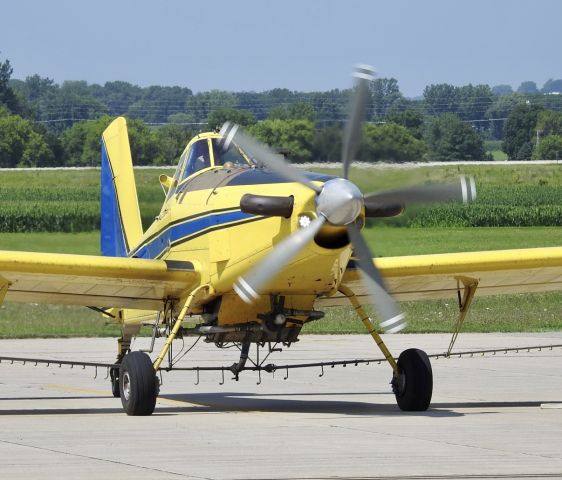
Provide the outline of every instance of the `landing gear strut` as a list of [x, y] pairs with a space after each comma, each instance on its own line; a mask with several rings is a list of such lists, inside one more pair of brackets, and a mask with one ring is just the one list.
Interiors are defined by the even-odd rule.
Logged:
[[368, 315], [365, 311], [352, 290], [340, 284], [340, 291], [349, 299], [358, 315], [378, 346], [393, 370], [393, 377], [391, 383], [399, 408], [404, 411], [425, 411], [429, 406], [432, 397], [433, 381], [431, 365], [426, 353], [418, 349], [408, 349], [401, 353], [397, 363], [381, 338]]

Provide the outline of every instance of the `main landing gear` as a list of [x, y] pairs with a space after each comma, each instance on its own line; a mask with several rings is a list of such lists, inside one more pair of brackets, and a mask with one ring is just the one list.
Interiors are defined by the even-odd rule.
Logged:
[[159, 384], [154, 367], [150, 358], [146, 353], [138, 351], [130, 352], [131, 332], [125, 332], [118, 342], [119, 347], [116, 365], [109, 370], [112, 394], [116, 398], [120, 398], [125, 412], [129, 415], [149, 415], [153, 413], [159, 391]]
[[433, 381], [431, 364], [427, 355], [424, 351], [417, 349], [408, 349], [401, 353], [397, 362], [398, 372], [393, 375], [392, 383], [392, 389], [399, 407], [402, 411], [425, 411], [429, 406], [432, 397]]
[[352, 290], [340, 285], [340, 291], [349, 299], [358, 315], [378, 346], [393, 370], [393, 377], [391, 383], [399, 408], [404, 411], [424, 411], [428, 409], [431, 401], [433, 386], [432, 368], [428, 356], [424, 351], [417, 349], [408, 349], [401, 353], [397, 362], [391, 354], [373, 325], [369, 317], [359, 302]]
[[121, 364], [119, 374], [119, 388], [121, 400], [125, 412], [129, 415], [150, 415], [154, 411], [159, 390], [159, 385], [155, 370], [148, 354], [136, 351], [125, 355]]
[[[179, 330], [192, 302], [196, 292], [191, 292], [170, 331], [163, 349], [153, 363], [146, 353], [137, 351], [129, 353], [130, 342], [123, 346], [126, 337], [122, 338], [118, 358], [119, 368], [110, 370], [113, 396], [120, 396], [124, 410], [129, 415], [149, 415], [153, 413], [159, 391], [159, 385], [157, 374], [161, 364]], [[425, 411], [430, 405], [433, 387], [432, 370], [428, 356], [421, 349], [406, 349], [396, 361], [376, 331], [369, 317], [352, 291], [348, 287], [340, 286], [340, 291], [348, 298], [393, 370], [392, 387], [399, 408], [404, 411]], [[230, 368], [236, 376], [244, 367], [250, 344], [248, 343], [243, 346], [240, 362]]]

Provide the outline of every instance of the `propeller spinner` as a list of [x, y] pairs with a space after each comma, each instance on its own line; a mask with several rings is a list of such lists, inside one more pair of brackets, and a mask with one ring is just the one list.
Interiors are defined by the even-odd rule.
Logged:
[[234, 140], [247, 153], [257, 159], [267, 168], [281, 175], [289, 181], [301, 183], [316, 192], [316, 209], [318, 217], [282, 241], [255, 266], [235, 282], [234, 289], [243, 300], [250, 303], [256, 300], [267, 283], [302, 250], [312, 241], [325, 223], [338, 226], [346, 226], [356, 260], [380, 319], [380, 326], [387, 334], [401, 331], [406, 325], [405, 317], [388, 291], [380, 274], [372, 259], [373, 255], [362, 235], [357, 220], [365, 206], [366, 214], [389, 211], [400, 211], [408, 205], [416, 203], [428, 203], [453, 200], [474, 201], [476, 194], [473, 178], [462, 177], [460, 184], [439, 184], [410, 187], [384, 192], [370, 193], [364, 196], [356, 186], [348, 180], [349, 168], [360, 143], [363, 123], [369, 96], [369, 83], [375, 76], [371, 67], [361, 65], [356, 68], [354, 75], [356, 82], [349, 119], [345, 129], [342, 153], [343, 177], [327, 181], [321, 187], [313, 183], [300, 171], [290, 166], [283, 157], [243, 132], [238, 126], [227, 122], [221, 130], [224, 149]]

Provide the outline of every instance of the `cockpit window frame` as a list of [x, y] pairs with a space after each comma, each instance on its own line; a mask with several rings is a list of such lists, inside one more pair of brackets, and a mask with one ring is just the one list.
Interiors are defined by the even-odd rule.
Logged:
[[[233, 166], [240, 168], [241, 167], [250, 167], [256, 164], [250, 159], [246, 153], [242, 151], [238, 145], [233, 142], [228, 150], [235, 148], [237, 152], [244, 161], [244, 164], [234, 164]], [[213, 159], [213, 165], [216, 167], [224, 167], [224, 163], [220, 164], [217, 164], [215, 158], [215, 148], [219, 149], [218, 145], [214, 145], [220, 140], [221, 137], [211, 137], [210, 140], [212, 149]]]
[[[184, 152], [185, 156], [185, 159], [182, 166], [181, 165], [181, 170], [178, 176], [178, 180], [177, 182], [178, 186], [183, 184], [187, 181], [195, 177], [201, 173], [211, 170], [214, 166], [214, 161], [212, 149], [212, 145], [210, 142], [210, 138], [200, 138], [190, 143]], [[207, 147], [209, 154], [209, 164], [210, 166], [199, 169], [187, 176], [185, 176], [185, 171], [188, 165], [191, 152], [195, 145], [200, 142], [207, 142]]]

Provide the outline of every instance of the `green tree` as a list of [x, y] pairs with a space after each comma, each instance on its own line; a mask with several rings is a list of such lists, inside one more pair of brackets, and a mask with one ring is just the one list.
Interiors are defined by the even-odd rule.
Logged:
[[394, 123], [402, 126], [408, 129], [408, 130], [416, 139], [422, 139], [423, 135], [424, 115], [419, 110], [411, 109], [397, 112], [391, 112], [387, 114], [385, 119], [387, 123]]
[[517, 89], [517, 93], [526, 94], [534, 94], [539, 93], [539, 91], [535, 82], [531, 81], [523, 81]]
[[484, 118], [486, 111], [493, 102], [494, 100], [494, 95], [488, 85], [475, 85], [470, 84], [458, 88], [459, 104], [458, 114], [462, 120], [479, 120]]
[[256, 119], [252, 113], [247, 111], [231, 108], [220, 108], [210, 113], [207, 122], [209, 129], [220, 129], [225, 122], [229, 121], [244, 127], [250, 126], [256, 123]]
[[297, 99], [295, 92], [282, 88], [276, 88], [271, 90], [263, 92], [260, 99], [261, 101], [261, 108], [263, 108], [265, 112], [269, 113], [272, 108], [283, 105], [288, 105], [298, 100]]
[[55, 158], [52, 150], [43, 135], [35, 131], [31, 122], [17, 115], [0, 115], [0, 167], [4, 168], [23, 167], [43, 167], [53, 165]]
[[532, 157], [533, 148], [533, 144], [529, 141], [524, 143], [517, 152], [514, 158], [516, 160], [530, 160]]
[[439, 115], [442, 113], [454, 113], [458, 112], [460, 103], [459, 92], [456, 86], [448, 84], [431, 84], [433, 85], [426, 86], [423, 93], [427, 113], [431, 115]]
[[377, 78], [370, 82], [369, 87], [371, 97], [370, 102], [372, 105], [372, 112], [368, 112], [367, 117], [375, 121], [383, 119], [394, 103], [402, 98], [402, 95], [399, 89], [398, 83], [395, 78]]
[[212, 111], [225, 108], [236, 108], [238, 105], [238, 99], [234, 93], [218, 90], [210, 90], [212, 91], [198, 93], [189, 97], [185, 103], [185, 107], [184, 112], [193, 116], [196, 122], [205, 123]]
[[431, 149], [430, 157], [434, 160], [441, 161], [468, 160], [482, 160], [486, 157], [482, 139], [478, 134], [468, 123], [464, 122], [455, 114], [447, 113], [435, 119], [426, 126], [425, 138]]
[[384, 161], [395, 162], [407, 162], [422, 161], [424, 156], [428, 150], [427, 145], [423, 141], [416, 138], [412, 135], [406, 127], [392, 123], [387, 124], [379, 125], [365, 124], [362, 144], [358, 156], [359, 160], [370, 162]]
[[65, 154], [65, 164], [68, 166], [96, 166], [100, 165], [100, 141], [102, 133], [112, 120], [112, 117], [104, 116], [96, 120], [92, 121], [84, 121], [75, 123], [61, 134], [61, 141]]
[[499, 96], [508, 96], [514, 93], [513, 89], [510, 85], [506, 84], [502, 84], [494, 86], [493, 86], [491, 90], [494, 95]]
[[313, 123], [307, 120], [289, 120], [269, 119], [257, 123], [249, 128], [249, 132], [256, 137], [273, 148], [285, 153], [292, 160], [298, 162], [304, 162], [312, 160], [313, 140], [314, 134]]
[[[94, 97], [107, 106], [108, 112], [110, 116], [117, 116], [126, 114], [134, 103], [140, 101], [143, 96], [143, 88], [124, 81], [113, 81], [111, 82], [106, 82], [103, 87], [96, 88], [92, 93]], [[181, 99], [179, 104], [182, 106], [185, 100]]]
[[562, 159], [562, 135], [548, 135], [542, 138], [541, 138], [539, 143], [535, 145], [532, 155], [532, 159], [558, 160]]
[[190, 127], [176, 124], [167, 124], [155, 130], [156, 137], [158, 138], [162, 158], [165, 163], [171, 165], [175, 164], [188, 143], [195, 133]]
[[342, 129], [335, 127], [327, 127], [325, 128], [318, 128], [314, 130], [313, 147], [313, 157], [314, 161], [325, 162], [341, 162], [342, 138]]
[[166, 123], [168, 117], [173, 114], [180, 113], [185, 111], [185, 105], [193, 95], [190, 89], [177, 86], [171, 87], [151, 86], [143, 90], [142, 94], [142, 98], [130, 105], [127, 114], [128, 117], [140, 119], [148, 123]]
[[0, 61], [0, 106], [6, 107], [10, 112], [21, 115], [28, 116], [29, 110], [26, 105], [24, 98], [11, 88], [10, 83], [10, 78], [13, 72], [10, 62], [7, 59], [3, 62]]
[[[100, 165], [100, 141], [102, 133], [114, 118], [108, 116], [104, 116], [92, 121], [76, 123], [62, 134], [61, 141], [65, 152], [66, 164], [70, 166]], [[128, 118], [127, 123], [132, 157], [135, 165], [160, 165], [166, 162], [161, 142], [156, 133], [150, 130], [142, 120]]]
[[549, 110], [545, 110], [539, 112], [537, 119], [537, 123], [535, 129], [538, 130], [540, 137], [551, 135], [562, 135], [562, 112], [557, 112]]
[[526, 142], [530, 142], [533, 137], [536, 133], [536, 127], [538, 115], [543, 109], [541, 106], [528, 104], [517, 105], [508, 116], [505, 126], [505, 135], [502, 144], [502, 150], [507, 154], [509, 159], [515, 159]]
[[53, 92], [58, 88], [52, 79], [41, 77], [38, 74], [26, 77], [24, 82], [19, 83], [19, 89], [25, 96], [27, 100], [33, 104], [35, 104], [43, 97], [48, 94]]
[[333, 126], [342, 124], [347, 116], [348, 107], [351, 90], [343, 90], [335, 89], [324, 92], [312, 92], [310, 95], [310, 103], [315, 113], [316, 122], [324, 126]]
[[506, 119], [514, 108], [518, 105], [524, 104], [525, 100], [524, 96], [519, 94], [512, 94], [514, 95], [509, 95], [497, 97], [492, 104], [489, 106], [484, 115], [485, 119], [489, 120], [489, 128], [492, 138], [500, 140], [504, 138], [505, 123]]
[[37, 120], [45, 121], [50, 131], [58, 133], [78, 122], [98, 118], [107, 112], [107, 107], [93, 96], [86, 81], [66, 81], [60, 86], [46, 91], [35, 104]]
[[152, 131], [144, 121], [137, 119], [127, 119], [128, 130], [133, 161], [135, 165], [164, 165], [169, 159], [165, 159], [160, 141], [156, 132]]
[[185, 113], [175, 113], [168, 116], [167, 121], [169, 123], [181, 125], [193, 125], [197, 123], [194, 115]]
[[543, 86], [541, 90], [541, 93], [562, 93], [562, 79], [549, 79]]
[[269, 119], [292, 120], [300, 119], [305, 120], [314, 121], [316, 115], [313, 106], [309, 103], [299, 101], [288, 105], [275, 107], [270, 110], [268, 117]]

